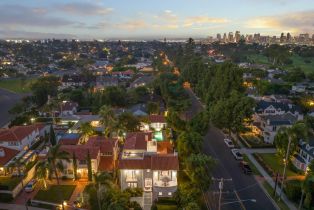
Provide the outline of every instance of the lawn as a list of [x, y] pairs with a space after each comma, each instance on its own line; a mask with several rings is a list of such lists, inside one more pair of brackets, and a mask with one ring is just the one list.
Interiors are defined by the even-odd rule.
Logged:
[[243, 134], [240, 136], [244, 141], [245, 139], [246, 143], [250, 146], [248, 147], [255, 148], [261, 148], [268, 147], [266, 148], [273, 147], [273, 145], [267, 144], [264, 142], [259, 138], [253, 135], [249, 134]]
[[17, 93], [27, 93], [31, 92], [30, 88], [32, 83], [34, 83], [36, 80], [36, 78], [30, 78], [32, 79], [27, 79], [24, 81], [20, 79], [16, 79], [0, 80], [0, 88], [6, 89]]
[[23, 177], [14, 177], [4, 176], [0, 176], [0, 186], [7, 186], [9, 191], [10, 190], [11, 190], [15, 188], [20, 182], [22, 178]]
[[76, 185], [53, 185], [47, 190], [39, 190], [35, 197], [34, 196], [34, 200], [39, 200], [54, 203], [61, 203], [64, 201], [68, 201], [76, 187]]
[[[311, 73], [309, 72], [314, 72], [314, 58], [303, 58], [297, 55], [290, 56], [293, 61], [293, 64], [289, 65], [287, 65], [285, 66], [289, 69], [292, 69], [296, 67], [300, 67], [305, 73], [306, 74]], [[309, 62], [311, 63], [306, 63], [305, 60], [311, 61]]]
[[162, 204], [157, 204], [157, 209], [160, 210], [177, 210], [178, 209], [176, 205], [172, 205]]
[[[280, 160], [278, 156], [275, 154], [259, 154], [259, 155], [263, 160], [274, 172], [278, 171], [281, 175], [283, 174], [284, 164], [283, 165], [283, 160]], [[298, 176], [298, 174], [290, 170], [288, 166], [287, 165], [286, 175], [289, 176]]]

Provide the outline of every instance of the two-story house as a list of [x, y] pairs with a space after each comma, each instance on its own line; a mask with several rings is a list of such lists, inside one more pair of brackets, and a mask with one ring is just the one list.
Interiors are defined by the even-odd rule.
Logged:
[[118, 148], [117, 140], [113, 139], [107, 139], [103, 137], [95, 136], [97, 137], [90, 137], [86, 144], [68, 145], [61, 145], [60, 150], [65, 151], [69, 154], [70, 162], [63, 161], [64, 171], [59, 175], [69, 178], [74, 178], [74, 169], [73, 162], [74, 164], [73, 158], [74, 154], [77, 161], [77, 171], [78, 177], [84, 179], [88, 178], [88, 171], [87, 158], [89, 153], [91, 161], [92, 173], [96, 173], [99, 171], [103, 171], [112, 172], [115, 167], [117, 158]]
[[151, 132], [137, 132], [133, 133], [128, 133], [119, 159], [118, 169], [120, 170], [120, 185], [122, 190], [129, 188], [142, 188], [146, 195], [151, 196], [153, 200], [159, 197], [171, 197], [177, 189], [177, 172], [179, 169], [178, 157], [176, 153], [170, 153], [166, 154], [158, 151], [159, 145], [158, 147], [159, 142], [153, 140], [153, 136]]
[[39, 140], [40, 135], [41, 131], [45, 127], [47, 126], [37, 125], [29, 125], [25, 126], [16, 126], [9, 128], [0, 129], [0, 146], [17, 150], [19, 151], [26, 150]]
[[166, 128], [167, 124], [166, 120], [164, 116], [165, 115], [149, 115], [147, 121], [148, 122], [142, 122], [142, 129], [145, 131], [153, 130], [156, 131], [160, 131], [165, 128]]
[[307, 142], [300, 140], [299, 143], [298, 150], [298, 154], [295, 155], [293, 161], [292, 161], [293, 163], [297, 168], [306, 172], [308, 169], [309, 164], [314, 160], [314, 139], [312, 138]]
[[285, 113], [287, 114], [275, 115], [266, 115], [261, 117], [260, 125], [256, 128], [261, 130], [260, 131], [260, 132], [263, 137], [265, 142], [268, 143], [272, 144], [274, 140], [276, 134], [280, 128], [285, 127], [291, 127], [298, 119], [298, 118], [290, 113]]

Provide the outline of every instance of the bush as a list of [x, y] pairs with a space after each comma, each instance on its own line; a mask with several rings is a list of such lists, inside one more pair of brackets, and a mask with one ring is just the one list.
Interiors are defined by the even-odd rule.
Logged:
[[295, 201], [295, 202], [299, 201], [302, 191], [301, 188], [301, 182], [298, 180], [293, 180], [286, 182], [285, 190], [284, 188], [286, 194], [289, 199]]
[[13, 199], [13, 198], [12, 194], [4, 193], [0, 193], [0, 201], [3, 202], [7, 203], [12, 201]]
[[142, 210], [141, 206], [140, 205], [140, 204], [135, 201], [132, 201], [131, 203], [130, 201], [129, 208], [132, 208], [134, 210]]
[[132, 197], [138, 197], [142, 196], [143, 192], [143, 189], [139, 188], [127, 188], [123, 191], [127, 193]]
[[177, 203], [173, 198], [163, 197], [165, 198], [160, 197], [162, 198], [158, 198], [157, 204], [161, 204], [172, 205], [177, 205]]

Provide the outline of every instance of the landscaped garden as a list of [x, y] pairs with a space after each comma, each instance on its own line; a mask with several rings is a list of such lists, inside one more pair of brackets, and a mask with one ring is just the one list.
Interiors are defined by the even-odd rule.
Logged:
[[[258, 159], [260, 163], [260, 158], [261, 158], [264, 164], [262, 164], [264, 168], [267, 167], [269, 167], [265, 169], [269, 172], [271, 170], [274, 174], [278, 172], [281, 176], [283, 173], [284, 167], [284, 163], [282, 159], [281, 159], [275, 154], [258, 154]], [[298, 174], [290, 169], [290, 167], [287, 167], [286, 170], [286, 176], [298, 176]], [[271, 173], [270, 175], [272, 175]]]
[[240, 138], [245, 145], [250, 148], [259, 148], [272, 147], [274, 146], [270, 144], [266, 144], [261, 138], [256, 136], [252, 134], [242, 134], [241, 133]]
[[52, 185], [46, 190], [39, 190], [35, 197], [34, 196], [34, 200], [38, 200], [53, 203], [61, 203], [64, 201], [68, 201], [70, 198], [75, 189], [76, 185]]

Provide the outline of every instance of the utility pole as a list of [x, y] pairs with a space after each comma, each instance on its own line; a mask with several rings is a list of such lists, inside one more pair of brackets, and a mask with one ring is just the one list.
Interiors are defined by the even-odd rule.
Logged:
[[218, 184], [219, 188], [219, 197], [218, 206], [218, 210], [221, 210], [221, 204], [222, 196], [222, 192], [224, 185], [224, 181], [232, 181], [232, 179], [228, 179], [220, 178], [221, 179], [217, 178], [212, 178], [213, 181], [219, 181], [219, 186]]
[[278, 183], [278, 180], [279, 174], [277, 171], [276, 176], [276, 177], [274, 189], [274, 197], [276, 197], [276, 191]]
[[281, 198], [281, 196], [283, 191], [284, 181], [285, 181], [286, 169], [288, 161], [290, 150], [291, 141], [292, 141], [291, 137], [290, 136], [288, 137], [289, 139], [288, 145], [285, 158], [284, 163], [284, 168], [282, 180], [281, 184], [281, 188], [279, 196], [279, 201]]

